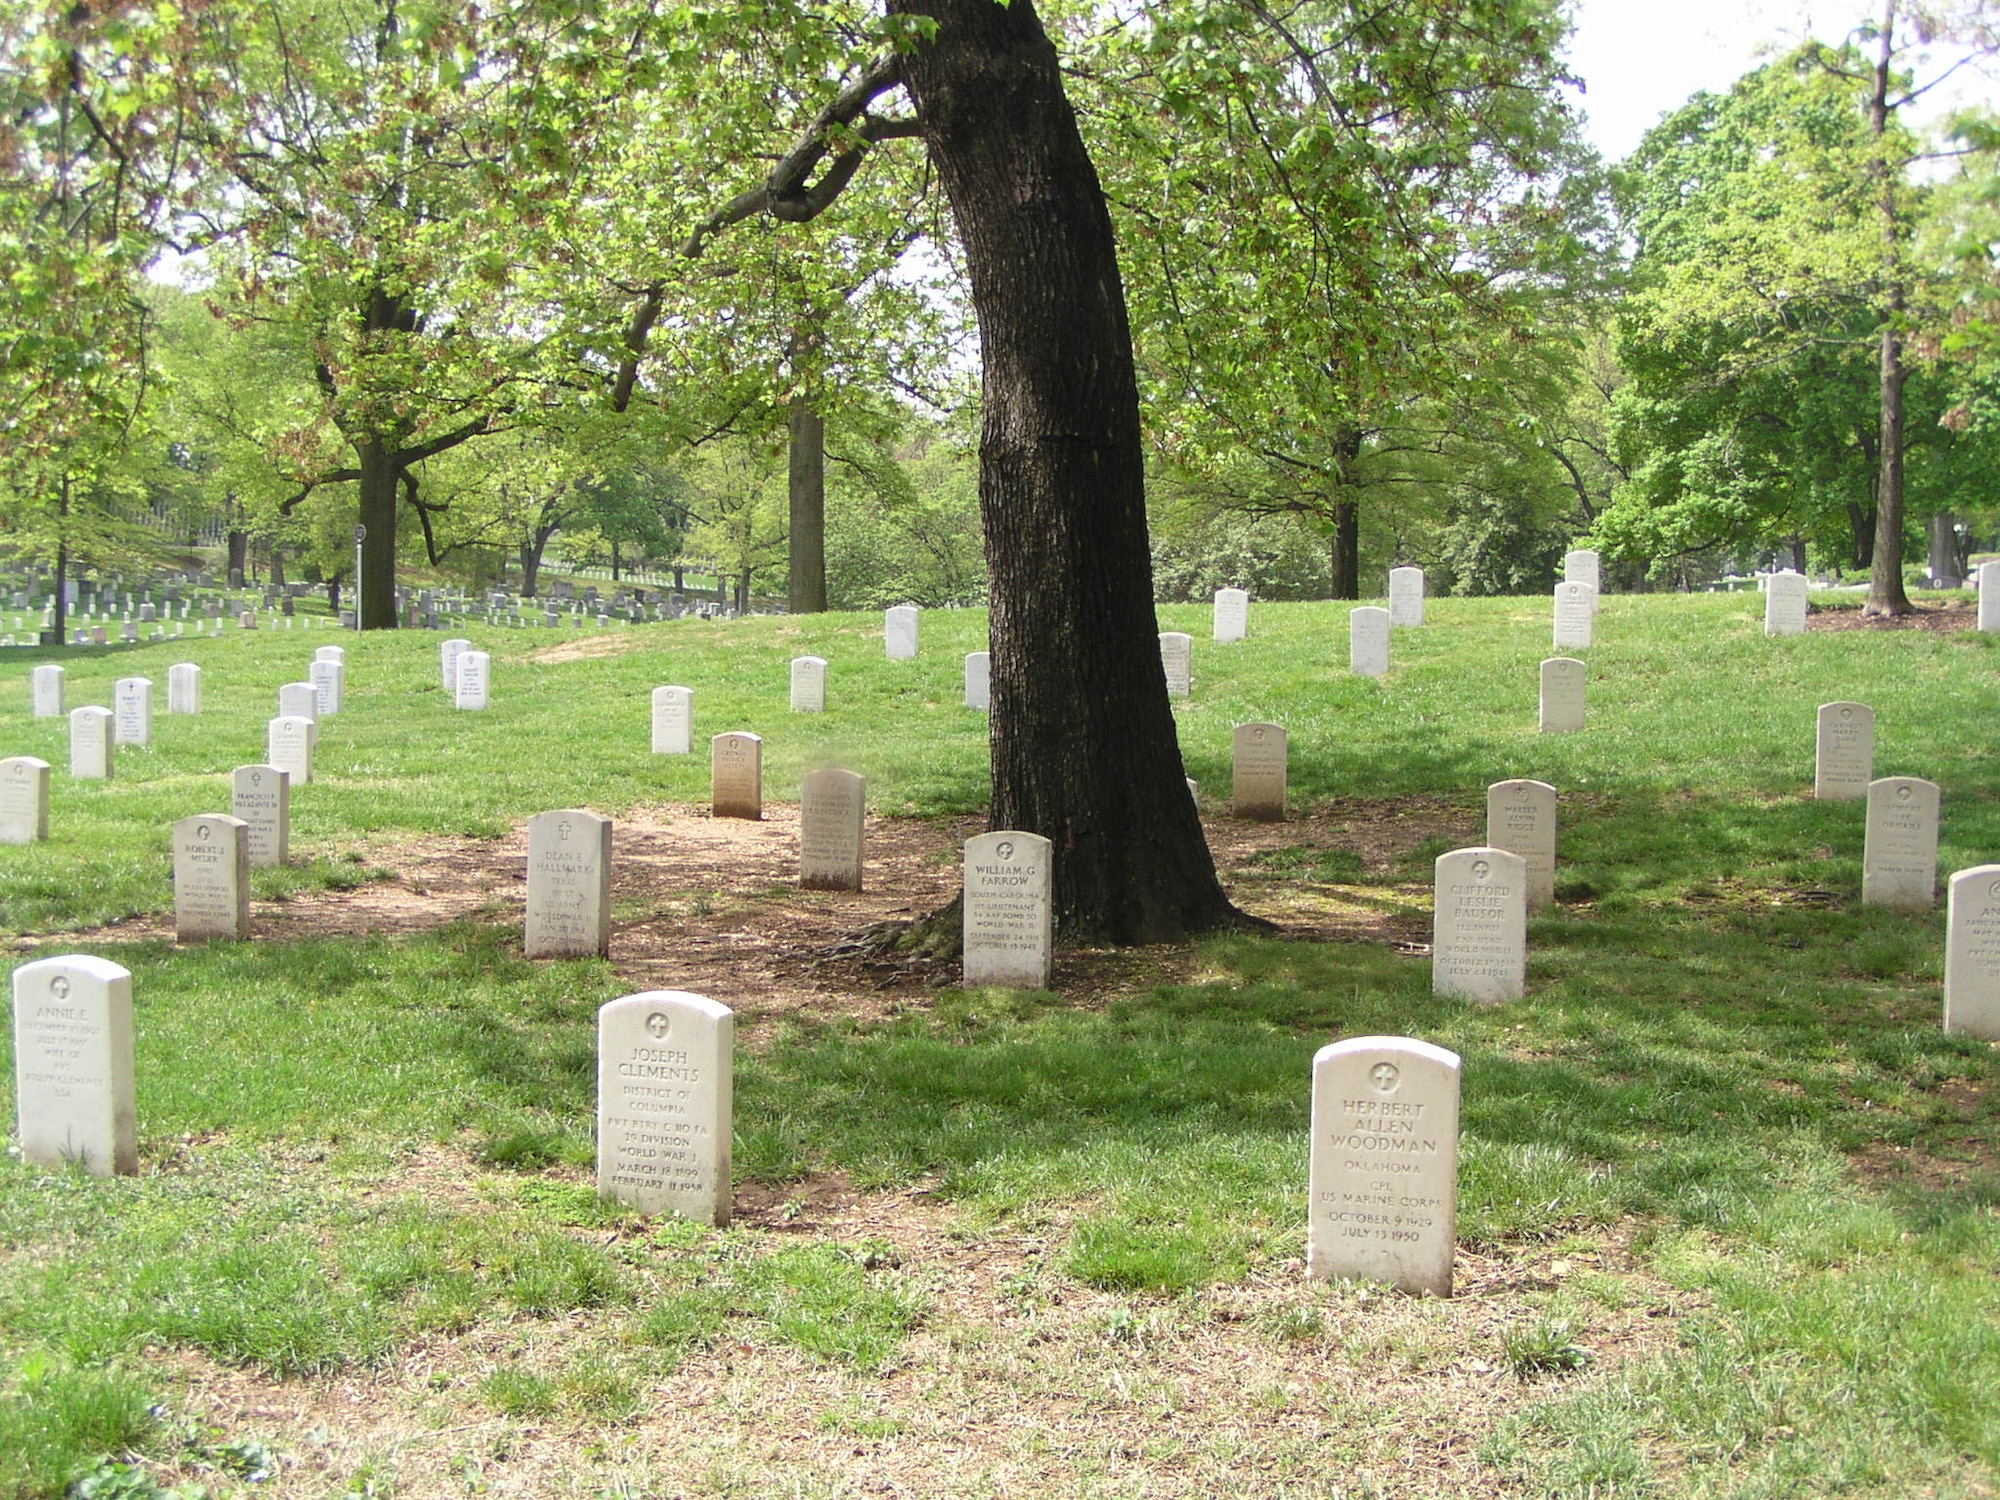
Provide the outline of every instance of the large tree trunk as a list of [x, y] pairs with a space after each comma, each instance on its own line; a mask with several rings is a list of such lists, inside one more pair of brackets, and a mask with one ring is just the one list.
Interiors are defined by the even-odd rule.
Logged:
[[802, 396], [793, 398], [789, 422], [789, 553], [788, 610], [794, 614], [825, 612], [827, 606], [825, 559], [825, 491], [824, 422]]
[[52, 618], [54, 644], [67, 647], [68, 642], [67, 624], [68, 620], [67, 582], [68, 576], [67, 517], [69, 513], [69, 478], [66, 472], [60, 477], [58, 499], [58, 528], [55, 567], [55, 594]]
[[1852, 566], [1855, 571], [1867, 571], [1870, 567], [1874, 548], [1875, 514], [1873, 508], [1865, 508], [1850, 500], [1845, 506], [1850, 525], [1852, 544]]
[[1869, 591], [1864, 607], [1865, 614], [1903, 615], [1913, 612], [1903, 584], [1904, 420], [1904, 387], [1906, 376], [1902, 353], [1902, 327], [1905, 305], [1896, 179], [1882, 153], [1886, 148], [1894, 51], [1894, 25], [1899, 0], [1885, 0], [1878, 42], [1878, 56], [1869, 108], [1870, 133], [1878, 149], [1870, 170], [1876, 178], [1884, 300], [1879, 346], [1880, 442], [1876, 535]]
[[1108, 209], [1061, 83], [1057, 56], [1029, 0], [887, 0], [890, 12], [936, 18], [936, 34], [903, 58], [904, 78], [962, 239], [981, 336], [984, 389], [980, 495], [991, 590], [993, 827], [1039, 832], [1054, 843], [1053, 887], [1057, 930], [1065, 941], [1155, 942], [1240, 922], [1221, 890], [1186, 781], [1160, 659], [1145, 514], [1143, 458], [1131, 340]]
[[1359, 577], [1358, 508], [1354, 500], [1341, 500], [1333, 506], [1333, 532], [1330, 545], [1332, 599], [1340, 600], [1357, 600], [1361, 597]]
[[227, 549], [226, 577], [229, 587], [241, 588], [246, 586], [249, 537], [247, 530], [232, 528], [226, 533]]
[[1964, 580], [1964, 569], [1956, 531], [1957, 517], [1951, 511], [1940, 511], [1929, 520], [1927, 558], [1928, 572], [1936, 587], [1960, 587]]
[[361, 549], [362, 576], [355, 594], [360, 629], [395, 629], [397, 624], [394, 600], [399, 469], [393, 452], [379, 439], [355, 444], [359, 471], [359, 521], [367, 533]]

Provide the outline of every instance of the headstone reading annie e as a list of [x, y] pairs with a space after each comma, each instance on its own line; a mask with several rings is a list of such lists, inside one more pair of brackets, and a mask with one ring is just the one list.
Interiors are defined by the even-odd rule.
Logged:
[[527, 957], [572, 957], [609, 956], [612, 820], [582, 809], [543, 812], [528, 820], [528, 880], [524, 951]]
[[114, 771], [114, 743], [111, 710], [100, 706], [85, 706], [73, 710], [70, 715], [70, 775], [77, 779], [111, 779]]
[[599, 1194], [643, 1213], [671, 1212], [717, 1227], [729, 1223], [731, 1203], [733, 1012], [708, 997], [681, 991], [651, 991], [610, 1001], [598, 1010], [597, 1187]]
[[1192, 636], [1182, 632], [1164, 632], [1159, 635], [1161, 659], [1169, 696], [1188, 697], [1191, 691]]
[[964, 660], [964, 706], [971, 709], [991, 712], [991, 657], [989, 651], [967, 653]]
[[1946, 964], [1944, 978], [1944, 1030], [1949, 1033], [1961, 1033], [2000, 1042], [2000, 865], [1989, 864], [1954, 873], [1949, 882]]
[[1940, 792], [1936, 784], [1918, 777], [1879, 778], [1868, 787], [1864, 847], [1862, 899], [1865, 904], [1910, 911], [1924, 910], [1934, 906], [1935, 896]]
[[1455, 995], [1481, 1004], [1519, 998], [1525, 991], [1527, 862], [1519, 855], [1489, 846], [1450, 851], [1437, 859], [1435, 869], [1432, 974], [1434, 995]]
[[1527, 872], [1527, 905], [1530, 912], [1553, 903], [1557, 836], [1558, 794], [1554, 786], [1528, 778], [1497, 782], [1488, 787], [1486, 833], [1487, 845], [1522, 856]]
[[1050, 840], [1035, 834], [1008, 830], [992, 832], [972, 838], [965, 844], [963, 879], [963, 978], [965, 984], [1037, 989], [1048, 987], [1052, 968], [1053, 930]]
[[66, 955], [24, 964], [12, 973], [13, 1019], [18, 1133], [23, 1161], [51, 1169], [73, 1164], [95, 1177], [137, 1172], [133, 1029], [129, 971], [110, 961], [87, 955]]
[[712, 816], [762, 820], [761, 775], [761, 738], [753, 733], [731, 732], [713, 736], [711, 747]]
[[249, 936], [247, 823], [223, 814], [204, 814], [178, 820], [173, 826], [173, 868], [176, 940], [184, 943], [212, 939], [241, 940]]
[[918, 655], [918, 611], [915, 606], [904, 605], [890, 608], [885, 611], [885, 649], [887, 658], [892, 660], [913, 659]]
[[1800, 635], [1805, 631], [1808, 608], [1808, 589], [1806, 577], [1796, 572], [1786, 571], [1768, 575], [1765, 585], [1765, 621], [1764, 632], [1767, 637]]
[[1586, 665], [1581, 661], [1571, 658], [1552, 658], [1541, 662], [1539, 728], [1541, 733], [1560, 733], [1581, 731], [1585, 720]]
[[1814, 792], [1816, 800], [1859, 800], [1866, 797], [1873, 774], [1874, 714], [1868, 705], [1837, 701], [1820, 707], [1817, 714], [1815, 782]]
[[1455, 1053], [1415, 1039], [1377, 1036], [1350, 1039], [1321, 1048], [1313, 1059], [1307, 1272], [1311, 1279], [1357, 1278], [1386, 1282], [1405, 1292], [1450, 1297], [1454, 1256], [1461, 1060]]
[[0, 760], [0, 844], [27, 844], [48, 839], [50, 826], [49, 812], [52, 770], [48, 763], [37, 758], [24, 756]]
[[245, 841], [248, 865], [253, 868], [279, 867], [289, 860], [289, 776], [272, 765], [253, 765], [237, 768], [232, 775], [231, 814], [246, 825]]
[[192, 663], [179, 663], [168, 669], [168, 714], [173, 715], [199, 715], [201, 707], [201, 667]]
[[1280, 726], [1273, 723], [1249, 723], [1234, 728], [1232, 750], [1232, 808], [1237, 817], [1261, 821], [1284, 821], [1287, 784], [1287, 732]]
[[863, 887], [863, 849], [865, 818], [865, 778], [845, 769], [823, 769], [808, 773], [801, 779], [800, 802], [800, 886], [806, 889], [860, 891]]
[[1386, 675], [1390, 668], [1391, 614], [1386, 608], [1363, 606], [1350, 610], [1350, 674], [1372, 677]]
[[1426, 581], [1424, 570], [1418, 567], [1406, 566], [1391, 569], [1388, 576], [1388, 605], [1391, 626], [1396, 627], [1414, 627], [1423, 625]]
[[1237, 588], [1223, 588], [1215, 592], [1213, 602], [1213, 640], [1218, 643], [1228, 643], [1244, 640], [1247, 636], [1247, 618], [1249, 598], [1247, 591]]
[[790, 709], [795, 712], [823, 712], [825, 708], [826, 663], [825, 659], [810, 655], [793, 658], [790, 669]]
[[651, 698], [651, 751], [656, 754], [691, 754], [692, 748], [691, 689], [669, 685], [654, 689]]
[[1596, 590], [1587, 584], [1566, 582], [1556, 586], [1554, 593], [1554, 617], [1553, 644], [1556, 649], [1587, 648], [1593, 644], [1594, 620], [1596, 612]]

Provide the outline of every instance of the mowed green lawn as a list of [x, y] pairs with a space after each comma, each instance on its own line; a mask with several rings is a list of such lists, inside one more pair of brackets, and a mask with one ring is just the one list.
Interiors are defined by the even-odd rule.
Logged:
[[[104, 926], [171, 908], [167, 825], [226, 805], [228, 771], [264, 757], [264, 724], [320, 643], [348, 645], [347, 711], [322, 726], [316, 781], [293, 795], [293, 870], [257, 874], [256, 894], [304, 899], [393, 868], [401, 835], [497, 836], [547, 807], [632, 808], [705, 799], [707, 758], [649, 754], [650, 689], [692, 687], [698, 740], [734, 728], [764, 735], [766, 797], [793, 800], [801, 772], [831, 762], [865, 772], [877, 814], [976, 814], [985, 796], [985, 719], [960, 707], [960, 658], [985, 644], [983, 611], [927, 611], [918, 661], [885, 662], [878, 616], [463, 632], [495, 655], [491, 709], [462, 714], [438, 686], [438, 635], [265, 630], [165, 645], [0, 657], [0, 755], [35, 754], [56, 766], [52, 840], [0, 851], [0, 928], [22, 957], [88, 950], [131, 968], [137, 1017], [141, 1174], [109, 1183], [0, 1164], [0, 1494], [57, 1495], [80, 1473], [102, 1494], [860, 1495], [893, 1483], [926, 1495], [1991, 1495], [2000, 1479], [2000, 1156], [1995, 1047], [1940, 1031], [1943, 912], [1905, 917], [1860, 908], [1861, 807], [1811, 800], [1814, 709], [1837, 698], [1874, 706], [1877, 774], [1922, 774], [1943, 787], [1940, 873], [2000, 859], [2000, 654], [1977, 634], [1851, 630], [1766, 641], [1757, 596], [1610, 597], [1599, 615], [1584, 733], [1536, 733], [1536, 664], [1551, 652], [1547, 600], [1433, 600], [1380, 681], [1348, 677], [1345, 607], [1254, 605], [1249, 641], [1213, 646], [1205, 607], [1162, 607], [1161, 626], [1195, 635], [1195, 696], [1177, 709], [1188, 771], [1220, 799], [1233, 724], [1267, 718], [1289, 729], [1294, 811], [1408, 799], [1476, 810], [1490, 781], [1532, 775], [1563, 793], [1557, 908], [1531, 922], [1528, 997], [1487, 1010], [1432, 999], [1424, 959], [1374, 944], [1231, 936], [1199, 944], [1165, 983], [1036, 995], [947, 991], [877, 1020], [807, 1012], [758, 1028], [737, 1057], [738, 1190], [782, 1206], [727, 1232], [633, 1219], [590, 1193], [593, 1009], [629, 987], [610, 963], [527, 963], [515, 927], [469, 918], [408, 939], [367, 933], [179, 951]], [[1301, 1280], [1309, 1061], [1328, 1040], [1385, 1031], [1423, 1037], [1464, 1056], [1460, 1296], [1445, 1306]], [[155, 744], [122, 749], [110, 784], [69, 780], [65, 725], [30, 719], [27, 670], [43, 658], [69, 667], [68, 704], [109, 703], [117, 676], [155, 681]], [[1387, 873], [1305, 835], [1256, 870], [1266, 888], [1422, 910], [1429, 844]], [[787, 711], [787, 660], [828, 658], [828, 713]], [[166, 667], [203, 666], [203, 715], [165, 715]], [[831, 1182], [868, 1210], [816, 1218], [813, 1192]]]

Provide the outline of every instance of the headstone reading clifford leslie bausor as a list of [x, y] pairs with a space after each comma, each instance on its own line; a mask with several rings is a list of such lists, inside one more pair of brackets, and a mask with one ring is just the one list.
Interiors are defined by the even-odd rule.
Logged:
[[1557, 834], [1558, 794], [1554, 786], [1536, 780], [1516, 779], [1495, 783], [1488, 787], [1486, 833], [1487, 845], [1520, 855], [1527, 864], [1527, 908], [1532, 911], [1553, 903]]
[[1391, 616], [1388, 610], [1374, 606], [1362, 606], [1350, 610], [1350, 674], [1373, 677], [1386, 675], [1390, 668], [1390, 648]]
[[1438, 857], [1435, 866], [1432, 983], [1433, 993], [1487, 1004], [1519, 997], [1525, 992], [1527, 861], [1507, 850], [1487, 846], [1452, 851]]
[[1817, 714], [1814, 794], [1817, 800], [1858, 800], [1866, 798], [1873, 773], [1874, 715], [1870, 706], [1849, 702], [1833, 702], [1820, 707]]
[[761, 770], [761, 737], [749, 732], [732, 732], [713, 736], [711, 747], [712, 817], [758, 820], [762, 819]]
[[1388, 604], [1391, 626], [1396, 627], [1417, 627], [1424, 623], [1426, 577], [1422, 568], [1411, 566], [1392, 568], [1388, 576]]
[[708, 1225], [726, 1226], [731, 1212], [733, 1013], [710, 998], [681, 991], [651, 991], [610, 1001], [598, 1010], [597, 1188], [600, 1195], [643, 1213], [672, 1212]]
[[1162, 664], [1169, 696], [1186, 697], [1191, 693], [1192, 637], [1183, 632], [1162, 632], [1159, 637]]
[[18, 845], [47, 840], [51, 821], [49, 815], [52, 770], [49, 764], [37, 758], [24, 756], [0, 760], [0, 844]]
[[692, 750], [692, 691], [685, 687], [669, 685], [654, 689], [651, 698], [651, 734], [652, 752], [656, 754], [690, 754]]
[[1583, 661], [1572, 658], [1549, 658], [1540, 665], [1539, 730], [1543, 733], [1562, 733], [1580, 731], [1584, 726], [1587, 670]]
[[1237, 588], [1224, 588], [1216, 591], [1213, 600], [1213, 640], [1218, 643], [1230, 643], [1246, 639], [1249, 597], [1247, 591]]
[[173, 862], [176, 941], [243, 940], [249, 936], [247, 823], [232, 816], [210, 813], [181, 819], [173, 825]]
[[232, 775], [231, 813], [246, 824], [247, 861], [252, 868], [279, 867], [288, 861], [290, 779], [284, 771], [270, 765], [253, 765], [237, 768]]
[[612, 820], [582, 809], [543, 812], [528, 820], [528, 872], [524, 951], [527, 957], [604, 957], [609, 953]]
[[1052, 844], [1046, 837], [1005, 829], [977, 836], [965, 844], [963, 879], [963, 976], [965, 984], [1040, 989], [1048, 987], [1052, 969], [1053, 935], [1052, 892]]
[[1451, 1296], [1454, 1255], [1461, 1060], [1456, 1054], [1416, 1039], [1374, 1036], [1341, 1041], [1320, 1049], [1313, 1059], [1307, 1272], [1310, 1279], [1354, 1278], [1385, 1282], [1409, 1294]]
[[1990, 864], [1956, 872], [1949, 881], [1946, 963], [1944, 977], [1944, 1030], [1949, 1033], [1961, 1033], [2000, 1043], [2000, 865]]
[[95, 1177], [137, 1172], [133, 1029], [129, 970], [95, 956], [67, 955], [23, 964], [12, 973], [13, 1024], [18, 1132], [23, 1160], [36, 1167], [59, 1168], [72, 1163]]
[[863, 888], [863, 859], [865, 816], [865, 778], [845, 769], [821, 769], [802, 776], [800, 792], [800, 887], [807, 889], [859, 891]]
[[1934, 905], [1935, 895], [1940, 793], [1936, 784], [1917, 777], [1878, 778], [1868, 787], [1864, 847], [1862, 902], [1903, 911], [1926, 910]]
[[1235, 727], [1232, 746], [1232, 809], [1236, 816], [1254, 821], [1284, 821], [1287, 784], [1287, 732], [1275, 723], [1251, 723]]

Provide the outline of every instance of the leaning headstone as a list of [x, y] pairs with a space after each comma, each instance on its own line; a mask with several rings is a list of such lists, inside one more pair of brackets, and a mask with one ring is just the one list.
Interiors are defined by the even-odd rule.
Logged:
[[1496, 782], [1487, 789], [1486, 845], [1519, 855], [1526, 863], [1526, 902], [1530, 912], [1553, 903], [1558, 803], [1556, 787], [1529, 778]]
[[85, 706], [73, 710], [70, 715], [70, 775], [79, 779], [111, 779], [114, 771], [114, 741], [111, 710], [100, 706]]
[[317, 722], [319, 701], [319, 695], [311, 681], [284, 683], [278, 690], [278, 715], [283, 716], [305, 718]]
[[1558, 650], [1569, 648], [1587, 648], [1592, 645], [1597, 596], [1595, 588], [1583, 583], [1566, 582], [1557, 586], [1554, 592], [1553, 646]]
[[991, 657], [989, 652], [981, 651], [967, 654], [964, 660], [964, 706], [974, 710], [991, 711]]
[[1391, 626], [1396, 627], [1414, 627], [1423, 625], [1426, 581], [1423, 569], [1412, 566], [1392, 568], [1388, 576], [1388, 604]]
[[713, 736], [711, 745], [712, 816], [760, 820], [762, 816], [761, 771], [761, 737], [749, 732], [731, 732]]
[[1837, 701], [1820, 707], [1817, 716], [1815, 781], [1816, 800], [1859, 800], [1866, 797], [1873, 775], [1874, 714], [1868, 705]]
[[1865, 904], [1910, 911], [1932, 908], [1935, 896], [1940, 792], [1936, 784], [1918, 777], [1891, 777], [1874, 780], [1868, 787], [1864, 848], [1862, 900]]
[[1584, 726], [1587, 670], [1583, 661], [1572, 658], [1553, 658], [1542, 661], [1540, 669], [1539, 730], [1543, 733], [1562, 733], [1580, 731]]
[[963, 983], [1039, 989], [1048, 987], [1053, 966], [1052, 843], [1042, 836], [1016, 831], [996, 831], [970, 839], [964, 847], [963, 886]]
[[904, 605], [890, 608], [885, 611], [885, 648], [887, 658], [892, 660], [913, 659], [918, 655], [918, 611], [915, 606]]
[[822, 658], [808, 655], [793, 659], [790, 668], [790, 709], [795, 712], [823, 712], [825, 707], [825, 683], [827, 662]]
[[1249, 597], [1247, 591], [1237, 588], [1224, 588], [1216, 591], [1213, 600], [1213, 640], [1218, 643], [1228, 643], [1244, 640], [1247, 636], [1247, 621]]
[[527, 957], [604, 957], [609, 953], [612, 820], [584, 810], [570, 809], [539, 813], [528, 822], [528, 869], [524, 951]]
[[451, 638], [440, 643], [440, 684], [443, 691], [455, 694], [457, 685], [457, 663], [460, 655], [471, 648], [472, 642], [463, 638]]
[[484, 710], [488, 707], [490, 676], [490, 655], [486, 652], [468, 649], [459, 654], [456, 661], [457, 676], [454, 703], [456, 708], [462, 710]]
[[651, 695], [651, 751], [656, 754], [690, 754], [692, 750], [692, 692], [688, 688], [670, 685], [656, 688]]
[[1520, 855], [1489, 846], [1455, 850], [1438, 857], [1435, 866], [1432, 978], [1434, 994], [1486, 1003], [1518, 998], [1525, 992], [1527, 863]]
[[1977, 590], [1977, 628], [1980, 632], [1991, 633], [2000, 632], [2000, 562], [1987, 562], [1979, 565], [1975, 572], [1975, 586]]
[[52, 770], [48, 763], [33, 757], [14, 757], [0, 761], [0, 844], [28, 844], [48, 839], [50, 828], [50, 799]]
[[321, 719], [341, 712], [344, 689], [344, 665], [337, 661], [315, 659], [309, 666], [308, 678], [315, 694], [315, 716]]
[[116, 742], [122, 745], [148, 745], [151, 741], [152, 709], [152, 681], [141, 676], [118, 679], [114, 686], [114, 735]]
[[1162, 632], [1159, 637], [1162, 664], [1168, 693], [1176, 697], [1188, 697], [1191, 691], [1192, 636], [1182, 632]]
[[1786, 571], [1768, 575], [1765, 588], [1765, 621], [1764, 632], [1767, 637], [1792, 636], [1805, 631], [1808, 606], [1806, 577], [1796, 572]]
[[57, 1169], [72, 1163], [94, 1177], [137, 1172], [133, 1029], [129, 970], [102, 958], [68, 954], [23, 965], [13, 972], [13, 1025], [18, 1133], [23, 1161], [35, 1166]]
[[267, 763], [288, 776], [290, 786], [294, 788], [311, 782], [315, 726], [314, 721], [298, 716], [281, 715], [270, 720], [267, 727]]
[[1566, 553], [1564, 559], [1564, 582], [1588, 584], [1594, 594], [1601, 591], [1601, 562], [1599, 552], [1587, 549], [1578, 549]]
[[808, 773], [801, 779], [800, 800], [800, 886], [806, 889], [862, 891], [865, 814], [865, 779], [857, 773], [841, 769], [824, 769]]
[[1954, 873], [1949, 882], [1946, 962], [1944, 974], [1944, 1029], [1949, 1033], [1961, 1033], [2000, 1042], [2000, 865], [1989, 864]]
[[246, 825], [245, 837], [248, 865], [253, 868], [280, 867], [289, 861], [289, 776], [272, 765], [252, 765], [238, 768], [232, 775], [231, 814]]
[[243, 820], [224, 814], [202, 814], [178, 820], [173, 826], [173, 869], [176, 941], [189, 942], [213, 939], [242, 940], [249, 936], [247, 824]]
[[201, 667], [192, 663], [179, 663], [168, 669], [168, 714], [173, 715], [198, 715], [201, 708]]
[[1274, 723], [1251, 723], [1237, 726], [1233, 734], [1233, 783], [1232, 808], [1237, 817], [1262, 821], [1284, 821], [1287, 783], [1287, 738], [1285, 729]]
[[38, 665], [31, 673], [31, 694], [34, 718], [62, 717], [64, 712], [65, 669], [58, 665]]
[[1387, 609], [1373, 606], [1363, 606], [1350, 610], [1350, 674], [1372, 677], [1386, 675], [1390, 667], [1391, 614]]
[[707, 997], [680, 991], [650, 991], [612, 1000], [598, 1010], [597, 1188], [600, 1195], [643, 1213], [675, 1213], [704, 1224], [726, 1226], [731, 1214], [733, 1015], [728, 1008]]
[[1373, 1036], [1345, 1040], [1320, 1049], [1313, 1059], [1307, 1273], [1312, 1280], [1351, 1278], [1385, 1282], [1409, 1294], [1451, 1296], [1454, 1258], [1461, 1059], [1450, 1051], [1412, 1038]]

